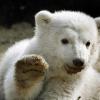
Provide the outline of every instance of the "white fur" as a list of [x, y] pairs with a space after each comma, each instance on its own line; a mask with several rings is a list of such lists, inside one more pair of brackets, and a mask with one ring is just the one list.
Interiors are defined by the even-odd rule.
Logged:
[[[23, 97], [25, 99], [23, 100], [27, 100], [30, 98], [34, 100], [36, 96], [41, 100], [57, 100], [55, 99], [64, 100], [77, 100], [78, 96], [80, 96], [84, 99], [81, 100], [95, 100], [92, 98], [96, 98], [96, 100], [99, 100], [100, 92], [99, 88], [100, 88], [99, 83], [100, 85], [100, 74], [98, 73], [93, 69], [92, 68], [97, 60], [98, 56], [98, 48], [97, 44], [98, 40], [98, 32], [96, 24], [94, 19], [91, 17], [87, 15], [80, 12], [64, 11], [59, 12], [51, 13], [47, 11], [42, 11], [38, 13], [37, 13], [35, 17], [36, 23], [35, 35], [32, 39], [24, 40], [16, 44], [10, 48], [8, 50], [4, 56], [1, 63], [0, 72], [0, 79], [3, 80], [4, 90], [6, 98], [6, 100], [22, 100]], [[24, 55], [28, 55], [31, 54], [38, 54], [44, 57], [48, 63], [50, 67], [48, 72], [46, 76], [46, 80], [44, 88], [41, 94], [39, 95], [43, 82], [39, 82], [26, 94], [25, 95], [22, 91], [21, 93], [16, 92], [16, 87], [14, 79], [14, 72], [15, 68], [14, 66], [15, 62], [19, 59]], [[83, 71], [73, 74], [68, 74], [63, 66], [68, 65], [72, 67], [74, 67], [72, 60], [76, 58], [83, 59], [85, 63], [85, 65]], [[67, 38], [69, 42], [69, 44], [65, 45], [62, 44], [61, 41], [63, 38]], [[89, 40], [91, 44], [89, 48], [88, 49], [85, 44]], [[94, 95], [96, 94], [97, 96]]]

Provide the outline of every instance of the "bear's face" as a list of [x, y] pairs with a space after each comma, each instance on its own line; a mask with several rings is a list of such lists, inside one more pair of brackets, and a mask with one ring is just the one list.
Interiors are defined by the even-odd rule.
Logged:
[[[85, 67], [88, 66], [89, 61], [90, 62], [89, 60], [91, 60], [91, 55], [93, 51], [92, 52], [93, 47], [95, 44], [95, 42], [93, 38], [97, 39], [95, 37], [95, 36], [90, 35], [93, 33], [86, 30], [83, 31], [83, 30], [78, 31], [69, 27], [68, 29], [68, 27], [63, 29], [62, 29], [57, 32], [59, 32], [58, 35], [59, 34], [56, 41], [57, 41], [56, 43], [58, 47], [57, 47], [56, 51], [59, 56], [63, 61], [65, 65], [66, 70], [70, 73], [70, 72], [73, 73], [81, 70]], [[58, 34], [56, 32], [56, 35], [55, 36]]]
[[91, 58], [93, 61], [92, 55], [94, 55], [96, 51], [95, 52], [95, 48], [97, 44], [97, 38], [98, 34], [96, 24], [94, 19], [82, 13], [76, 12], [67, 12], [65, 11], [53, 13], [53, 14], [47, 11], [40, 11], [36, 16], [36, 30], [38, 34], [42, 38], [43, 36], [43, 41], [47, 41], [46, 42], [45, 46], [50, 49], [47, 50], [52, 50], [48, 52], [52, 52], [57, 58], [61, 59], [61, 63], [68, 73], [76, 73], [80, 71], [86, 67], [87, 66], [88, 66], [91, 61]]

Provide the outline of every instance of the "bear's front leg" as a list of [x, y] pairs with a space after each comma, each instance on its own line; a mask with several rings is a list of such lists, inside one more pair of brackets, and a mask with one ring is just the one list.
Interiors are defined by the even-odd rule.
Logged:
[[8, 72], [8, 74], [5, 80], [5, 85], [4, 85], [6, 97], [7, 100], [31, 100], [31, 99], [33, 100], [40, 92], [42, 88], [43, 82], [45, 75], [46, 69], [48, 69], [48, 65], [44, 59], [40, 56], [36, 55], [30, 55], [26, 56], [17, 61], [13, 67], [14, 67], [13, 74], [13, 76], [11, 76], [12, 72], [12, 70]]

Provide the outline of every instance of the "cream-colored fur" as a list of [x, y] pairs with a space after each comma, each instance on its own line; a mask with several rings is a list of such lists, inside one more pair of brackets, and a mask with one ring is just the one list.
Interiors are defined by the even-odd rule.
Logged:
[[[0, 65], [0, 75], [1, 85], [2, 85], [6, 100], [36, 100], [34, 99], [43, 100], [100, 100], [100, 75], [98, 71], [93, 68], [93, 67], [96, 62], [98, 58], [98, 31], [95, 19], [83, 13], [79, 12], [67, 11], [63, 11], [52, 13], [48, 11], [40, 11], [40, 12], [36, 14], [35, 19], [36, 24], [35, 31], [35, 35], [32, 39], [23, 40], [17, 43], [8, 49], [8, 50], [5, 54]], [[82, 66], [76, 66], [73, 64], [73, 60], [77, 58], [85, 62]], [[48, 66], [49, 64], [49, 67], [45, 67]], [[42, 56], [43, 58], [40, 57]]]

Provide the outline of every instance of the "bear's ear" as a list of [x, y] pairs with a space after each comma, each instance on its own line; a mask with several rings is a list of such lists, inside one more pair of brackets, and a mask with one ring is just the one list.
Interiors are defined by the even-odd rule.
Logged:
[[100, 17], [96, 17], [95, 19], [97, 26], [99, 35], [98, 39], [99, 38], [98, 42], [100, 46]]
[[48, 25], [51, 21], [51, 18], [52, 14], [48, 11], [44, 10], [39, 12], [35, 15], [35, 21], [38, 26], [44, 26]]
[[100, 17], [96, 17], [95, 20], [98, 28], [99, 34], [100, 36]]

